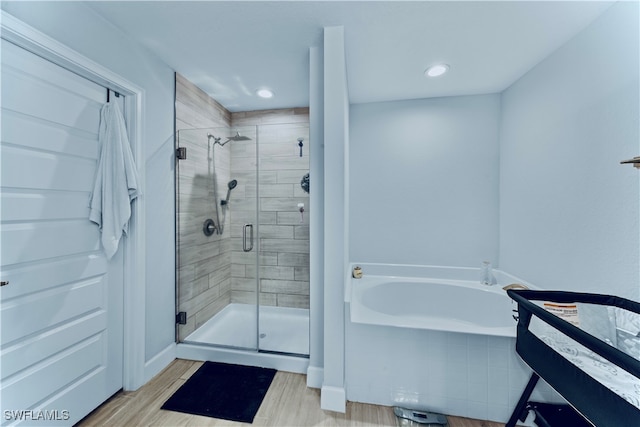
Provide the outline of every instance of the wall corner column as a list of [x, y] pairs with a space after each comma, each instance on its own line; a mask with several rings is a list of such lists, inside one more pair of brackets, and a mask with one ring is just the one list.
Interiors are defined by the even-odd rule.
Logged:
[[344, 293], [349, 250], [348, 229], [348, 183], [349, 105], [344, 38], [344, 27], [324, 27], [323, 71], [324, 121], [324, 297], [324, 375], [321, 392], [321, 409], [346, 412], [345, 365], [345, 316]]
[[311, 47], [309, 52], [310, 70], [310, 106], [309, 110], [310, 134], [310, 140], [314, 143], [310, 144], [310, 173], [311, 179], [310, 202], [314, 213], [310, 218], [310, 348], [309, 367], [307, 371], [307, 387], [321, 388], [323, 382], [324, 350], [324, 239], [323, 231], [324, 227], [324, 114], [323, 91], [324, 87], [323, 76], [323, 53], [322, 46]]

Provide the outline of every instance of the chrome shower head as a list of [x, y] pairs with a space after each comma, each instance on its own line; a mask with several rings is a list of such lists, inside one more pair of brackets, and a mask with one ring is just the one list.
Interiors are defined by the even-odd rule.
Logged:
[[225, 141], [225, 143], [231, 141], [237, 142], [238, 141], [246, 141], [251, 140], [251, 138], [246, 136], [240, 135], [239, 132], [236, 132], [236, 135], [230, 137], [229, 136], [227, 141]]
[[241, 135], [237, 131], [236, 134], [227, 138], [224, 142], [221, 142], [221, 138], [213, 136], [212, 134], [208, 134], [209, 141], [212, 137], [214, 140], [214, 144], [219, 144], [217, 145], [223, 146], [232, 141], [236, 142], [239, 141], [247, 141], [251, 140], [251, 138], [246, 136]]

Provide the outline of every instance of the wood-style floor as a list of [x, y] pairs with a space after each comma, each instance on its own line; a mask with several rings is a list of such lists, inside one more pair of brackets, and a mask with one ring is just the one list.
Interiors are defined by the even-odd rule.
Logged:
[[[294, 427], [311, 426], [383, 426], [396, 427], [396, 420], [391, 407], [359, 403], [347, 402], [347, 409], [345, 414], [321, 410], [319, 390], [307, 388], [305, 375], [285, 372], [277, 372], [252, 424], [247, 424], [163, 410], [159, 407], [201, 366], [202, 362], [177, 359], [148, 383], [135, 392], [119, 392], [83, 420], [78, 425], [83, 427], [90, 426], [216, 426], [290, 426]], [[498, 427], [503, 425], [498, 423], [449, 416], [449, 427]]]

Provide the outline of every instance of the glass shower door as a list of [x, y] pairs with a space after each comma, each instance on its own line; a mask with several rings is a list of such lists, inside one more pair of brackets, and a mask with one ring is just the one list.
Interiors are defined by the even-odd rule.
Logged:
[[258, 274], [257, 141], [255, 127], [231, 128], [216, 128], [179, 130], [177, 138], [176, 164], [177, 286], [177, 301], [176, 332], [178, 341], [254, 350], [258, 349]]
[[308, 123], [294, 122], [290, 123], [262, 124], [257, 127], [259, 142], [259, 215], [261, 223], [260, 244], [260, 275], [259, 350], [263, 352], [281, 353], [305, 357], [309, 354], [309, 306], [310, 284], [309, 253], [310, 249], [309, 222], [311, 211], [308, 186], [302, 184], [309, 179], [310, 141]]

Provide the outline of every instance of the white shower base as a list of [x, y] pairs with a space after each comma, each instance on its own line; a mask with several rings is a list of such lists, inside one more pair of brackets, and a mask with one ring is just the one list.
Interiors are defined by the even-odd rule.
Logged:
[[262, 351], [304, 355], [309, 355], [309, 310], [305, 309], [281, 307], [261, 306], [259, 310], [259, 338], [256, 338], [256, 332], [257, 322], [255, 305], [232, 303], [226, 307], [192, 333], [186, 337], [185, 342], [218, 345], [239, 348], [253, 349], [257, 348]]

